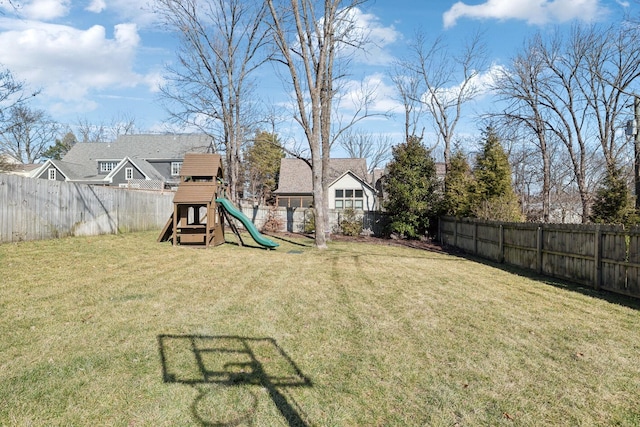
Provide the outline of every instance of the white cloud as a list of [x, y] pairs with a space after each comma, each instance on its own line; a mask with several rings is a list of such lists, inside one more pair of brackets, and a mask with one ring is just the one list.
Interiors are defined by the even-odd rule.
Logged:
[[106, 4], [104, 0], [92, 0], [89, 6], [86, 7], [86, 10], [95, 13], [100, 13], [106, 9]]
[[601, 0], [487, 0], [484, 4], [470, 5], [460, 1], [456, 2], [443, 16], [444, 28], [449, 28], [455, 25], [460, 18], [505, 20], [512, 19], [523, 20], [530, 24], [538, 25], [553, 22], [564, 22], [575, 19], [590, 21], [597, 20], [607, 9], [599, 5]]
[[[153, 11], [156, 9], [154, 0], [110, 0], [108, 3], [108, 7], [109, 11], [117, 15], [121, 21], [134, 22], [140, 27], [147, 27], [157, 22], [160, 17]], [[91, 0], [95, 3], [101, 2], [104, 0]]]
[[[504, 72], [504, 67], [501, 65], [494, 64], [486, 72], [474, 74], [469, 80], [465, 89], [465, 93], [470, 94], [474, 94], [474, 98], [476, 101], [491, 93], [493, 87], [497, 76]], [[439, 99], [445, 104], [454, 103], [461, 91], [464, 82], [461, 82], [457, 85], [445, 88], [439, 88], [436, 92], [437, 99]], [[432, 94], [426, 93], [423, 96], [423, 102], [428, 103]]]
[[[337, 32], [343, 32], [348, 33], [348, 38], [355, 45], [350, 45], [343, 44], [341, 47], [341, 53], [346, 56], [353, 57], [357, 62], [369, 65], [381, 65], [388, 64], [393, 58], [392, 54], [388, 51], [389, 46], [399, 39], [402, 35], [392, 26], [386, 27], [382, 25], [379, 18], [372, 14], [365, 13], [358, 8], [352, 8], [346, 11], [345, 17], [341, 18], [343, 24], [337, 24]], [[357, 48], [353, 46], [365, 43]], [[318, 25], [322, 25], [322, 19]]]
[[107, 10], [114, 15], [121, 21], [136, 23], [140, 27], [148, 27], [158, 22], [160, 18], [154, 11], [158, 9], [155, 4], [155, 0], [108, 0], [90, 0], [89, 4], [85, 7], [85, 10], [97, 14], [99, 14]]
[[367, 109], [370, 113], [377, 114], [385, 114], [402, 107], [395, 99], [395, 91], [394, 87], [387, 84], [385, 75], [381, 73], [374, 73], [361, 80], [351, 80], [345, 83], [343, 93], [339, 100], [339, 104], [338, 108], [346, 115], [350, 115], [357, 109], [362, 107], [362, 103], [366, 98], [368, 101]]
[[0, 35], [0, 63], [8, 67], [19, 79], [24, 80], [32, 86], [42, 88], [44, 97], [71, 102], [85, 103], [85, 98], [91, 91], [110, 88], [133, 87], [145, 83], [146, 77], [133, 72], [133, 62], [140, 40], [135, 24], [120, 24], [115, 26], [113, 38], [108, 38], [104, 27], [95, 25], [84, 31], [63, 25], [45, 24], [36, 22], [0, 20], [0, 30], [4, 30]]
[[71, 1], [69, 0], [27, 0], [22, 2], [13, 2], [13, 3], [0, 1], [0, 11], [4, 10], [8, 13], [13, 13], [17, 11], [21, 18], [29, 20], [41, 20], [48, 21], [65, 16], [69, 13]]
[[401, 38], [401, 34], [392, 26], [385, 27], [381, 23], [379, 18], [373, 14], [363, 13], [359, 8], [355, 8], [351, 10], [354, 15], [353, 18], [356, 23], [356, 25], [367, 39], [368, 41], [367, 45], [358, 53], [357, 57], [360, 62], [371, 65], [382, 65], [390, 63], [394, 56], [387, 50], [389, 46], [397, 41]]

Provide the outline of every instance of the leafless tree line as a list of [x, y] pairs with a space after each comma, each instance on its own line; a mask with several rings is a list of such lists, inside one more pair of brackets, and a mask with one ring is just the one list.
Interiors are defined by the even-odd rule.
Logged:
[[[626, 121], [630, 118], [633, 86], [640, 74], [640, 52], [636, 47], [640, 41], [640, 28], [636, 25], [624, 25], [604, 27], [596, 25], [575, 25], [569, 33], [564, 35], [558, 30], [548, 36], [536, 35], [526, 42], [522, 49], [498, 75], [494, 87], [498, 98], [505, 107], [501, 111], [492, 113], [492, 117], [500, 120], [503, 126], [517, 133], [524, 146], [521, 154], [523, 167], [533, 168], [528, 179], [535, 179], [542, 208], [541, 220], [550, 221], [553, 195], [570, 188], [576, 192], [580, 200], [582, 222], [588, 221], [594, 182], [615, 169], [628, 165], [630, 158], [628, 139], [624, 132]], [[557, 176], [561, 170], [565, 176]]]

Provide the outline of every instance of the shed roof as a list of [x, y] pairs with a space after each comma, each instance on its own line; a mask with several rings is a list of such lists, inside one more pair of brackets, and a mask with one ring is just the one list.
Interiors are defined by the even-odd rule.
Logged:
[[[312, 194], [312, 176], [310, 166], [303, 160], [292, 158], [282, 158], [279, 176], [278, 188], [274, 193], [283, 194]], [[328, 175], [329, 182], [331, 183], [342, 176], [349, 171], [364, 182], [367, 182], [367, 174], [366, 159], [362, 158], [333, 158], [328, 161], [330, 169]]]

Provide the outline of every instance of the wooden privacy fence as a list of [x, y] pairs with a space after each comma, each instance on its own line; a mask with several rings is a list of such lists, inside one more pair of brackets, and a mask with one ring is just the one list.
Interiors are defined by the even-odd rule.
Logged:
[[442, 244], [453, 246], [480, 257], [534, 271], [540, 274], [571, 281], [591, 287], [640, 298], [640, 227], [626, 229], [622, 226], [605, 225], [514, 223], [504, 223], [471, 219], [457, 219], [449, 217], [442, 217], [439, 223], [439, 235]]
[[[241, 205], [242, 212], [255, 224], [257, 228], [261, 229], [269, 217], [269, 215], [278, 217], [282, 225], [280, 231], [299, 233], [304, 233], [309, 223], [312, 219], [312, 210], [305, 208], [293, 208], [261, 206]], [[364, 234], [382, 235], [385, 227], [388, 221], [387, 216], [384, 212], [374, 211], [355, 212], [357, 220], [362, 222], [363, 230]], [[344, 217], [344, 211], [340, 210], [329, 210], [329, 225], [332, 233], [336, 234], [340, 234], [340, 222]]]
[[19, 176], [0, 174], [0, 243], [46, 239], [75, 235], [93, 235], [159, 229], [165, 224], [173, 210], [173, 193], [130, 190], [27, 178]]
[[[160, 229], [165, 225], [173, 210], [174, 192], [146, 191], [94, 186], [21, 177], [14, 175], [0, 174], [0, 243], [48, 239], [74, 235], [92, 235]], [[281, 231], [303, 232], [312, 214], [306, 209], [276, 208], [275, 214], [280, 218], [282, 226]], [[365, 212], [359, 214], [365, 231], [374, 234], [381, 234], [387, 217], [381, 212]], [[242, 206], [242, 212], [261, 228], [272, 212], [270, 207]], [[336, 233], [341, 217], [341, 211], [330, 211], [330, 225]]]

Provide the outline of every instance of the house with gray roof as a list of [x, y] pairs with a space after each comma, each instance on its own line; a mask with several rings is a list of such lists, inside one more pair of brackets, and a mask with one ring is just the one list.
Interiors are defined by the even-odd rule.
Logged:
[[213, 152], [213, 142], [210, 136], [202, 134], [142, 134], [138, 135], [120, 135], [115, 142], [103, 143], [76, 143], [61, 160], [48, 160], [30, 175], [35, 178], [95, 185], [153, 189], [171, 188], [178, 185], [181, 166], [186, 152], [201, 153]]
[[[340, 158], [332, 158], [329, 162], [329, 197], [328, 204], [329, 208], [338, 210], [350, 208], [366, 211], [379, 210], [379, 205], [377, 193], [367, 171], [366, 159]], [[280, 168], [278, 186], [274, 193], [276, 197], [276, 205], [281, 207], [296, 208], [308, 208], [313, 204], [311, 167], [304, 160], [292, 158], [282, 158]]]

